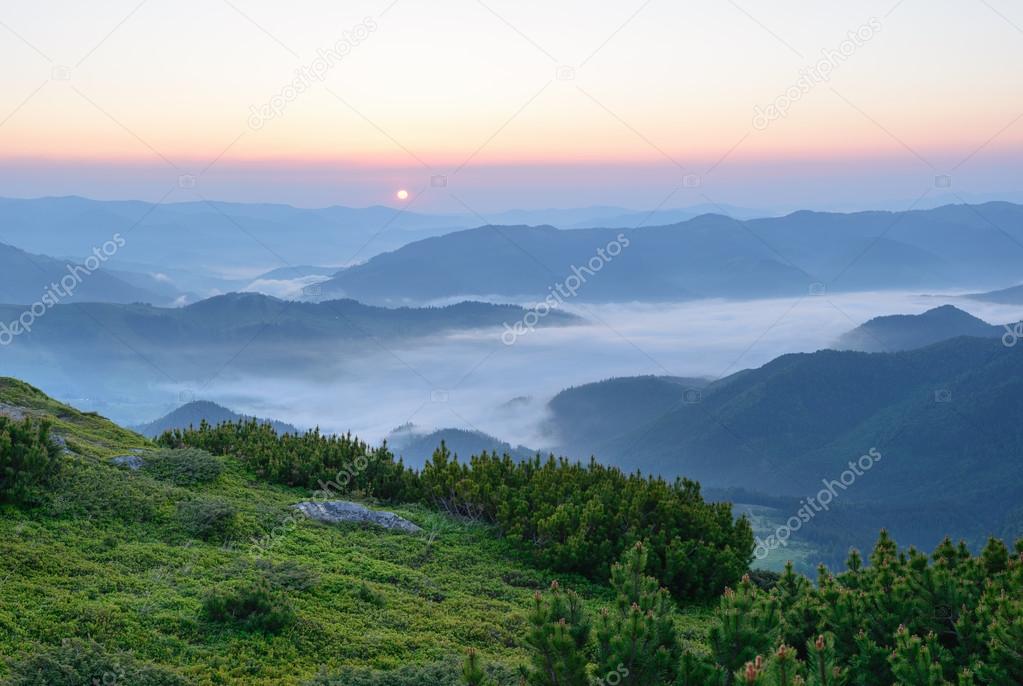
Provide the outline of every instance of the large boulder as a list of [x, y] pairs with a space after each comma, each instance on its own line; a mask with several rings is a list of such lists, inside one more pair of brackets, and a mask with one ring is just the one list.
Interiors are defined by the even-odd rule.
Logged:
[[356, 503], [344, 501], [300, 502], [292, 507], [312, 519], [330, 524], [347, 523], [368, 523], [380, 526], [386, 529], [399, 531], [407, 533], [416, 533], [422, 531], [420, 527], [409, 521], [391, 512], [383, 511], [374, 511]]

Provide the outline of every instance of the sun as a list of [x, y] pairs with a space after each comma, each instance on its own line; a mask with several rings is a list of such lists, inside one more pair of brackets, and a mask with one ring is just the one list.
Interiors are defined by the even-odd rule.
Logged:
[[396, 197], [400, 200], [404, 200], [408, 199], [409, 195], [407, 190], [402, 189], [396, 192]]

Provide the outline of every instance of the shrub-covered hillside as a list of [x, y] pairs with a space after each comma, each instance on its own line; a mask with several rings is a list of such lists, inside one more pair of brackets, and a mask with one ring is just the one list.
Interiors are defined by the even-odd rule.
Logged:
[[609, 566], [635, 542], [646, 542], [650, 549], [648, 569], [680, 600], [708, 599], [741, 577], [753, 559], [753, 534], [747, 518], [734, 519], [730, 503], [705, 503], [697, 483], [682, 478], [672, 482], [590, 462], [586, 465], [552, 457], [518, 461], [509, 456], [483, 453], [460, 463], [442, 444], [420, 472], [408, 469], [384, 448], [374, 450], [350, 436], [322, 436], [316, 430], [303, 435], [279, 435], [258, 422], [232, 423], [166, 432], [159, 440], [164, 446], [202, 448], [217, 454], [238, 454], [263, 477], [271, 481], [316, 488], [325, 494], [359, 492], [394, 502], [419, 503], [460, 518], [491, 523], [538, 564], [560, 572], [578, 573], [606, 580]]
[[[90, 686], [94, 683], [142, 684], [306, 684], [322, 672], [352, 684], [456, 683], [461, 669], [460, 656], [466, 646], [476, 646], [497, 674], [511, 675], [527, 656], [519, 638], [526, 625], [526, 607], [535, 590], [546, 588], [554, 576], [491, 525], [449, 515], [422, 504], [391, 504], [387, 508], [423, 527], [424, 533], [412, 535], [359, 526], [331, 526], [296, 517], [290, 505], [313, 497], [310, 487], [273, 483], [247, 460], [195, 450], [165, 450], [94, 415], [80, 413], [15, 380], [0, 380], [1, 436], [11, 436], [11, 425], [32, 427], [23, 437], [38, 442], [43, 420], [51, 423], [47, 433], [68, 447], [52, 446], [61, 468], [47, 467], [31, 485], [32, 499], [5, 493], [0, 508], [0, 684]], [[558, 573], [595, 608], [608, 596], [607, 588], [578, 575]], [[136, 470], [112, 463], [119, 456], [141, 456], [144, 466]], [[679, 625], [698, 626], [708, 613], [694, 609]], [[350, 496], [374, 504], [363, 493]]]

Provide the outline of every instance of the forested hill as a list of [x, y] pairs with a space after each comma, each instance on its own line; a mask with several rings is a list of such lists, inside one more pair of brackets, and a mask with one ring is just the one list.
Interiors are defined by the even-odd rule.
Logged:
[[[45, 294], [50, 293], [50, 298], [58, 298], [64, 302], [79, 302], [88, 301], [122, 303], [141, 301], [163, 304], [171, 300], [154, 293], [127, 283], [102, 268], [103, 264], [97, 261], [87, 269], [77, 260], [60, 260], [42, 255], [32, 254], [0, 242], [0, 304], [12, 304], [27, 305], [42, 301]], [[60, 291], [54, 291], [53, 284], [61, 285]]]
[[410, 425], [401, 427], [391, 432], [387, 437], [388, 446], [395, 455], [400, 457], [411, 467], [420, 468], [426, 463], [442, 443], [455, 455], [465, 460], [485, 452], [510, 455], [515, 459], [527, 459], [532, 457], [538, 452], [521, 445], [513, 446], [507, 442], [477, 430], [450, 428], [426, 431]]
[[545, 432], [560, 451], [581, 459], [593, 455], [602, 455], [608, 443], [639, 428], [661, 416], [680, 403], [697, 401], [701, 396], [701, 389], [709, 383], [709, 379], [663, 376], [643, 376], [613, 378], [563, 390], [548, 402], [549, 417], [545, 423]]
[[[113, 333], [128, 342], [146, 346], [183, 347], [212, 343], [247, 341], [258, 332], [261, 338], [278, 342], [318, 340], [352, 340], [430, 335], [448, 330], [501, 326], [505, 322], [514, 323], [527, 312], [521, 307], [477, 302], [463, 302], [442, 307], [390, 308], [368, 306], [353, 300], [335, 300], [316, 303], [288, 301], [256, 293], [233, 293], [208, 299], [180, 308], [160, 308], [145, 304], [122, 305], [90, 303], [54, 307], [23, 337], [36, 345], [53, 345], [62, 343], [87, 344], [92, 337], [103, 339]], [[557, 325], [575, 321], [573, 315], [553, 310], [541, 320], [542, 325]], [[17, 319], [24, 307], [0, 306], [0, 321], [8, 322]]]
[[887, 466], [884, 478], [866, 480], [856, 488], [856, 498], [899, 496], [903, 501], [929, 498], [934, 493], [982, 493], [1017, 482], [1023, 465], [1012, 457], [1023, 443], [1023, 427], [1015, 419], [1023, 409], [1023, 346], [1005, 347], [1000, 340], [961, 337], [913, 351], [877, 354], [831, 351], [785, 355], [759, 368], [740, 372], [707, 385], [694, 403], [683, 402], [606, 447], [602, 457], [626, 468], [658, 473], [690, 475], [712, 485], [798, 495], [820, 481], [820, 475], [843, 471], [847, 462], [874, 446], [899, 456]]
[[876, 317], [841, 336], [832, 347], [841, 350], [855, 350], [869, 352], [892, 352], [917, 348], [961, 336], [989, 338], [1001, 337], [1005, 332], [1005, 327], [990, 324], [951, 305], [944, 305], [917, 315], [895, 315]]

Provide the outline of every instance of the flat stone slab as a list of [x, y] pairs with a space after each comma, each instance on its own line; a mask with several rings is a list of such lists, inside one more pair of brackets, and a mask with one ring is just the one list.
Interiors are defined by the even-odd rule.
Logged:
[[111, 458], [111, 463], [118, 466], [123, 466], [133, 470], [139, 470], [144, 464], [143, 458], [138, 455], [123, 455]]
[[409, 521], [391, 512], [372, 510], [356, 503], [345, 501], [322, 501], [320, 502], [304, 502], [296, 504], [293, 508], [302, 512], [305, 516], [318, 521], [334, 524], [343, 523], [368, 523], [380, 526], [386, 529], [409, 533], [416, 533], [422, 531], [420, 527]]

